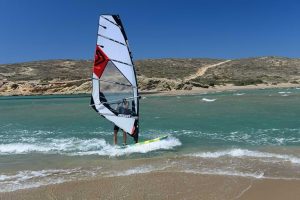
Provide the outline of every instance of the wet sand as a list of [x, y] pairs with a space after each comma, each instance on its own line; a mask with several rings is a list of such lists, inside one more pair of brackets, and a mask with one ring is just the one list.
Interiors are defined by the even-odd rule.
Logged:
[[299, 199], [300, 195], [300, 180], [260, 179], [256, 179], [243, 177], [231, 176], [204, 175], [179, 172], [154, 172], [152, 173], [131, 175], [129, 176], [105, 177], [93, 180], [83, 181], [76, 181], [30, 189], [20, 190], [14, 192], [4, 193], [0, 193], [0, 199], [52, 199], [70, 199], [74, 200], [89, 199], [128, 199], [132, 200], [139, 199], [190, 199], [203, 199], [207, 200], [214, 199], [233, 199], [248, 200], [252, 199], [293, 200]]

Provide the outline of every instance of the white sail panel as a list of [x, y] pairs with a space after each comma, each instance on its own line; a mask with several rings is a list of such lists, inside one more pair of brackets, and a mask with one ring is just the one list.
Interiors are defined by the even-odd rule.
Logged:
[[98, 35], [101, 35], [106, 37], [111, 38], [121, 43], [126, 44], [126, 42], [122, 33], [120, 30], [120, 27], [111, 23], [111, 22], [106, 20], [102, 18], [100, 18], [99, 25]]
[[99, 80], [98, 82], [99, 77], [94, 73], [93, 72], [92, 86], [93, 84], [92, 91], [92, 95], [94, 102], [95, 105], [100, 105], [99, 90]]
[[139, 113], [138, 106], [139, 102], [138, 101], [139, 97], [137, 88], [134, 88], [133, 90], [133, 94], [135, 98], [134, 99], [135, 107], [135, 112], [138, 113]]
[[116, 21], [114, 19], [112, 15], [101, 15], [99, 19], [100, 22], [101, 19], [105, 19], [105, 18], [110, 21], [114, 24], [118, 25]]
[[113, 60], [117, 60], [121, 62], [128, 63], [126, 64], [132, 65], [131, 59], [129, 54], [127, 46], [123, 45], [108, 39], [100, 36], [98, 36], [98, 38], [97, 45], [101, 46], [102, 49], [109, 58], [109, 59]]
[[111, 121], [113, 121], [115, 125], [116, 125], [121, 128], [126, 132], [130, 134], [133, 134], [135, 119], [133, 118], [122, 117], [107, 115], [106, 117], [104, 114], [104, 117]]

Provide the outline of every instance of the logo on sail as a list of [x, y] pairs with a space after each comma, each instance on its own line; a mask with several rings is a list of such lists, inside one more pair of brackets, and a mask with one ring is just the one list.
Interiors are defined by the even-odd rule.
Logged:
[[106, 60], [104, 55], [103, 53], [97, 45], [95, 55], [95, 60], [94, 64], [95, 66], [99, 65], [105, 61]]
[[109, 60], [109, 59], [99, 47], [97, 44], [96, 47], [95, 57], [94, 64], [94, 73], [100, 78]]

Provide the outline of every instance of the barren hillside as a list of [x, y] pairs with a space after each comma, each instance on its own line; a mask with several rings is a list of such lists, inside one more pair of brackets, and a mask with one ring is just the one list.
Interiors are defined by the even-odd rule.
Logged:
[[[289, 83], [300, 84], [300, 59], [294, 59], [282, 57], [258, 57], [253, 58], [230, 60], [200, 58], [198, 59], [154, 59], [140, 60], [135, 62], [139, 87], [141, 91], [158, 91], [181, 90], [190, 90], [194, 88], [201, 87], [205, 88], [228, 84], [241, 85], [270, 84]], [[90, 76], [91, 78], [92, 61], [86, 60], [49, 60], [45, 61], [40, 61], [11, 64], [0, 64], [0, 95], [20, 95], [43, 94], [66, 94], [89, 93], [91, 89]]]

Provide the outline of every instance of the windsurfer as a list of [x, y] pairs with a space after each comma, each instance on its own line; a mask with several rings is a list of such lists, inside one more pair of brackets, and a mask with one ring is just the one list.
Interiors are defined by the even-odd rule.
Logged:
[[[129, 109], [129, 103], [125, 98], [122, 103], [118, 105], [117, 110], [118, 114], [125, 115], [131, 115], [131, 111]], [[118, 126], [114, 125], [114, 143], [116, 146], [117, 142], [117, 134], [120, 128]], [[123, 129], [123, 145], [126, 145], [127, 137], [127, 135], [125, 131]]]
[[[99, 20], [95, 57], [93, 69], [92, 82], [93, 86], [90, 106], [103, 117], [116, 125], [114, 128], [114, 143], [117, 144], [117, 135], [120, 128], [123, 133], [123, 141], [126, 145], [127, 134], [133, 137], [135, 142], [138, 143], [139, 125], [139, 99], [136, 97], [139, 96], [135, 68], [128, 45], [128, 41], [120, 17], [117, 15], [100, 15]], [[120, 100], [125, 98], [126, 101]]]

